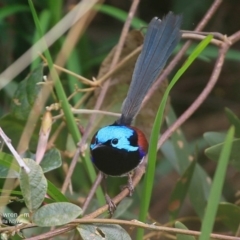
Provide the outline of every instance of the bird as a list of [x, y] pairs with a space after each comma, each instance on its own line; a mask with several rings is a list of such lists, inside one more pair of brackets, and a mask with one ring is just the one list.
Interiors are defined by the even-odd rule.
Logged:
[[[142, 130], [131, 125], [133, 121], [140, 109], [142, 102], [148, 91], [155, 81], [164, 67], [167, 61], [180, 40], [181, 36], [180, 30], [182, 19], [182, 15], [176, 15], [170, 12], [161, 21], [158, 17], [154, 17], [149, 23], [143, 44], [142, 50], [136, 62], [132, 77], [132, 80], [126, 97], [122, 105], [121, 116], [112, 124], [101, 128], [93, 135], [90, 146], [90, 153], [91, 159], [96, 168], [105, 176], [121, 177], [128, 176], [128, 187], [131, 195], [132, 194], [133, 188], [131, 178], [131, 174], [142, 162], [148, 151], [148, 141]], [[110, 198], [106, 194], [106, 199], [109, 205], [109, 208], [116, 208], [109, 201]]]

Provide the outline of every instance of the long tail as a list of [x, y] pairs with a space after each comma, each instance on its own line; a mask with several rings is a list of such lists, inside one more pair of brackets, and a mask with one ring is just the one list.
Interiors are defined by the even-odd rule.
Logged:
[[156, 17], [152, 19], [148, 27], [144, 42], [142, 51], [136, 63], [130, 87], [126, 98], [123, 104], [122, 109], [122, 114], [120, 118], [117, 122], [120, 124], [130, 125], [133, 119], [139, 111], [141, 104], [146, 94], [164, 67], [167, 61], [180, 39], [180, 34], [181, 16], [177, 16], [170, 12], [162, 21]]

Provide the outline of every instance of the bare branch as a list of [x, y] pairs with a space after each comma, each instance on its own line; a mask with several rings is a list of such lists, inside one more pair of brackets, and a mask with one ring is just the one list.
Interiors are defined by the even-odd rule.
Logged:
[[4, 132], [0, 126], [0, 135], [3, 140], [8, 147], [11, 152], [21, 168], [25, 168], [24, 169], [28, 174], [30, 171], [29, 167], [28, 167], [20, 156], [12, 145], [11, 142], [11, 141]]
[[164, 134], [163, 134], [159, 140], [158, 144], [158, 148], [170, 137], [172, 133], [188, 119], [197, 109], [203, 102], [207, 97], [213, 88], [217, 81], [221, 72], [222, 68], [225, 58], [226, 53], [229, 48], [229, 44], [227, 42], [219, 51], [219, 55], [217, 59], [211, 76], [208, 83], [205, 88], [202, 92], [194, 102], [177, 120], [169, 129], [168, 128]]

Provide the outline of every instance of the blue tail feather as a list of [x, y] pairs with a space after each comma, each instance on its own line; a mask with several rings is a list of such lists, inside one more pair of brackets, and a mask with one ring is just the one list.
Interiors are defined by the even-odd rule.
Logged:
[[122, 107], [122, 117], [116, 122], [123, 124], [130, 125], [133, 119], [139, 111], [141, 104], [147, 92], [154, 82], [164, 67], [167, 61], [180, 39], [180, 34], [181, 16], [174, 15], [173, 13], [169, 13], [162, 21], [156, 17], [152, 19], [148, 27], [144, 42], [142, 51], [136, 63], [135, 68], [133, 74], [132, 81], [128, 93]]

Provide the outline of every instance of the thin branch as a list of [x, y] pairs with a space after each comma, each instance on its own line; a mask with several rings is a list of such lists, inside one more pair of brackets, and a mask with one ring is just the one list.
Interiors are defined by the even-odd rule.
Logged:
[[[133, 227], [133, 226], [155, 231], [160, 231], [177, 234], [184, 234], [194, 236], [200, 236], [201, 233], [198, 231], [194, 231], [190, 230], [180, 229], [169, 227], [159, 226], [152, 224], [146, 224], [136, 220], [129, 221], [125, 220], [111, 219], [89, 219], [89, 221], [85, 219], [79, 219], [72, 222], [77, 223], [86, 223], [84, 224], [91, 223], [95, 223], [114, 224], [124, 225], [128, 226]], [[240, 238], [239, 237], [220, 235], [222, 234], [211, 234], [210, 237], [215, 239], [234, 240], [240, 240]]]
[[[70, 223], [65, 226], [39, 235], [34, 237], [27, 238], [27, 240], [39, 240], [48, 239], [62, 234], [72, 230], [79, 226], [80, 227], [84, 224], [116, 224], [123, 225], [131, 227], [138, 227], [143, 228], [149, 230], [170, 233], [177, 234], [181, 234], [199, 237], [201, 233], [202, 232], [185, 229], [171, 228], [173, 227], [158, 226], [154, 224], [147, 224], [140, 222], [136, 220], [128, 221], [129, 220], [107, 219], [76, 219]], [[211, 238], [221, 240], [240, 240], [240, 238], [238, 237], [212, 233], [210, 236]], [[31, 224], [30, 225], [26, 225], [20, 228], [13, 227], [9, 227], [8, 226], [7, 231], [16, 231], [16, 229], [23, 229], [35, 226]]]
[[223, 34], [218, 32], [206, 32], [198, 31], [192, 30], [194, 31], [188, 30], [181, 30], [182, 34], [182, 35], [187, 34], [191, 34], [195, 35], [206, 36], [210, 34], [214, 36], [213, 37], [222, 40], [220, 41], [225, 41], [226, 35]]
[[25, 239], [27, 240], [36, 240], [51, 239], [52, 237], [61, 235], [66, 233], [72, 230], [75, 230], [76, 226], [77, 225], [73, 225], [67, 224], [69, 225], [63, 226], [63, 227], [48, 231], [47, 233], [41, 234], [37, 236], [28, 238]]
[[77, 162], [78, 162], [79, 156], [81, 152], [81, 148], [79, 146], [76, 150], [75, 154], [72, 160], [67, 173], [66, 176], [64, 183], [62, 187], [61, 192], [64, 194], [66, 191], [71, 179], [71, 177]]
[[[141, 107], [142, 107], [147, 103], [145, 102], [149, 101], [154, 92], [159, 88], [161, 84], [168, 76], [171, 72], [176, 66], [182, 58], [187, 50], [191, 44], [191, 41], [187, 41], [183, 46], [182, 48], [176, 55], [173, 59], [163, 71], [159, 77], [150, 89], [144, 99]], [[209, 9], [195, 29], [196, 32], [202, 31], [202, 30], [216, 11], [220, 5], [222, 1], [223, 0], [215, 0]]]
[[[207, 37], [204, 35], [203, 35], [192, 33], [188, 32], [190, 33], [186, 33], [182, 34], [182, 39], [200, 40], [202, 40]], [[219, 47], [221, 47], [224, 42], [220, 40], [218, 40], [213, 38], [210, 43], [211, 43]], [[207, 34], [211, 34], [210, 32]]]
[[0, 126], [0, 136], [3, 140], [11, 152], [21, 168], [25, 168], [24, 169], [28, 174], [30, 171], [29, 167], [28, 167], [20, 156], [12, 145], [11, 142], [11, 141], [4, 132]]
[[[68, 74], [74, 77], [80, 81], [84, 84], [94, 87], [98, 87], [107, 80], [114, 74], [121, 70], [128, 62], [138, 54], [139, 54], [143, 46], [139, 46], [139, 47], [125, 57], [111, 70], [110, 70], [104, 75], [100, 78], [93, 81], [73, 72], [67, 69], [54, 64], [54, 66], [56, 69]], [[190, 31], [182, 30], [183, 33], [181, 38], [186, 39], [201, 40], [205, 38], [205, 36], [209, 34], [213, 34], [216, 37], [220, 38], [220, 40], [214, 39], [211, 40], [211, 43], [217, 46], [221, 46], [223, 42], [221, 40], [224, 40], [226, 36], [220, 33], [216, 32], [204, 32]], [[48, 63], [45, 57], [41, 54], [39, 54], [43, 60], [48, 66]], [[90, 90], [94, 90], [94, 88], [90, 88]]]
[[229, 38], [232, 43], [233, 44], [240, 40], [240, 31], [238, 31], [231, 36]]
[[221, 4], [222, 2], [222, 0], [215, 0], [211, 6], [208, 10], [206, 14], [205, 14], [203, 18], [197, 26], [195, 30], [198, 31], [202, 31], [207, 24], [215, 13]]
[[[56, 64], [53, 64], [53, 67], [61, 72], [63, 72], [72, 76], [78, 79], [83, 83], [87, 85], [90, 85], [91, 86], [93, 82], [93, 81], [90, 80], [86, 78], [71, 71], [67, 69]], [[44, 55], [39, 53], [39, 55], [42, 59], [46, 65], [49, 65], [47, 60], [44, 56]]]
[[122, 115], [119, 113], [110, 112], [106, 111], [99, 110], [83, 109], [78, 109], [72, 108], [72, 112], [75, 114], [100, 114], [112, 116], [119, 117]]
[[88, 206], [96, 191], [98, 186], [99, 186], [103, 178], [103, 175], [102, 174], [98, 174], [98, 175], [88, 194], [87, 198], [86, 198], [84, 203], [82, 207], [82, 214], [84, 215], [85, 212]]
[[227, 51], [228, 50], [230, 45], [227, 42], [219, 51], [219, 55], [217, 59], [211, 76], [208, 83], [202, 92], [194, 102], [177, 120], [171, 127], [167, 129], [161, 137], [158, 142], [158, 148], [170, 137], [172, 133], [188, 119], [197, 109], [203, 102], [207, 97], [215, 85], [220, 75]]

